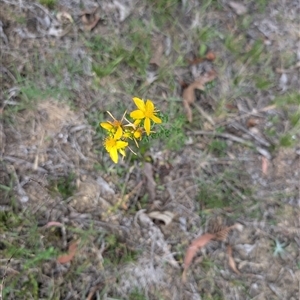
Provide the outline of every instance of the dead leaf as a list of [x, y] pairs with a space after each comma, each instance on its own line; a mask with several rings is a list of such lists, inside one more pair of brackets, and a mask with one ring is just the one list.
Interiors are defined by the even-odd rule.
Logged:
[[231, 228], [230, 227], [226, 227], [221, 230], [214, 233], [216, 237], [214, 238], [217, 240], [223, 241], [226, 240], [227, 237], [229, 232], [231, 231]]
[[150, 60], [150, 64], [153, 64], [157, 66], [160, 66], [162, 55], [163, 57], [164, 49], [164, 45], [162, 37], [161, 37], [153, 40], [152, 45], [153, 51], [154, 53], [151, 59]]
[[156, 184], [153, 178], [153, 171], [152, 166], [150, 163], [146, 162], [144, 165], [143, 172], [146, 178], [147, 182], [146, 187], [149, 194], [150, 200], [152, 202], [154, 201], [156, 196], [156, 192], [155, 190]]
[[239, 231], [240, 232], [242, 232], [244, 228], [244, 226], [243, 225], [239, 223], [236, 223], [230, 227], [233, 229], [235, 229]]
[[99, 14], [99, 7], [96, 7], [94, 10], [90, 11], [85, 11], [81, 13], [81, 20], [84, 26], [84, 30], [87, 31], [91, 31], [98, 23], [101, 18]]
[[228, 3], [230, 7], [234, 10], [237, 15], [242, 15], [246, 13], [247, 11], [247, 9], [242, 3], [238, 2], [231, 1]]
[[282, 73], [279, 80], [279, 87], [280, 87], [282, 91], [286, 91], [287, 87], [288, 79], [288, 77], [286, 73]]
[[267, 175], [268, 173], [268, 163], [269, 163], [268, 159], [264, 156], [261, 157], [262, 163], [262, 171], [263, 175]]
[[209, 232], [215, 235], [215, 240], [224, 241], [225, 241], [228, 235], [231, 230], [236, 229], [239, 231], [242, 231], [243, 227], [240, 223], [236, 223], [233, 225], [224, 227], [223, 223], [215, 222]]
[[190, 123], [192, 122], [192, 111], [190, 105], [186, 102], [188, 101], [183, 100], [183, 105], [186, 112], [187, 118]]
[[182, 89], [182, 91], [188, 87], [190, 85], [188, 83], [180, 79], [179, 78], [178, 82]]
[[148, 86], [152, 84], [153, 82], [157, 80], [158, 76], [158, 74], [157, 69], [158, 68], [156, 64], [153, 64], [149, 66], [153, 66], [157, 68], [153, 68], [152, 69], [151, 71], [150, 69], [146, 71], [146, 80], [144, 84], [142, 85], [144, 86]]
[[98, 289], [99, 291], [101, 287], [102, 288], [104, 284], [105, 283], [101, 282], [100, 283], [92, 288], [87, 297], [86, 300], [92, 300], [94, 296], [97, 291]]
[[193, 59], [188, 59], [189, 66], [190, 65], [195, 65], [199, 64], [205, 60], [205, 58], [194, 58], [196, 59], [191, 60]]
[[72, 17], [68, 12], [64, 11], [62, 12], [58, 12], [56, 16], [56, 17], [61, 23], [65, 20], [64, 19], [69, 21], [70, 23], [74, 23], [74, 21]]
[[214, 61], [216, 57], [216, 55], [211, 51], [209, 51], [206, 55], [206, 57], [205, 58], [210, 61]]
[[62, 223], [54, 221], [51, 221], [47, 223], [44, 227], [47, 228], [53, 226], [63, 227], [62, 226], [64, 225]]
[[165, 225], [169, 225], [173, 219], [175, 215], [172, 212], [168, 211], [164, 211], [162, 212], [158, 211], [154, 211], [150, 213], [149, 212], [148, 216], [153, 219], [156, 219], [165, 223]]
[[241, 274], [237, 268], [236, 269], [236, 265], [232, 255], [232, 248], [230, 245], [227, 247], [228, 261], [229, 265], [231, 268], [235, 273], [240, 275]]
[[74, 257], [76, 253], [77, 247], [77, 242], [71, 242], [69, 246], [68, 253], [60, 256], [57, 259], [57, 261], [62, 264], [64, 264], [70, 262]]
[[193, 240], [186, 252], [184, 260], [184, 270], [182, 275], [182, 279], [184, 283], [186, 280], [186, 274], [187, 270], [191, 263], [198, 250], [208, 244], [211, 240], [215, 238], [215, 235], [213, 234], [207, 233]]
[[188, 59], [188, 61], [189, 65], [196, 65], [201, 63], [206, 60], [211, 61], [215, 60], [216, 56], [212, 51], [208, 51], [205, 56], [206, 57], [200, 57], [199, 59], [199, 57], [192, 59]]
[[225, 105], [226, 109], [233, 111], [237, 111], [237, 109], [236, 105], [230, 104], [232, 103], [228, 103], [226, 104]]
[[192, 111], [190, 105], [194, 103], [195, 101], [195, 90], [197, 89], [201, 90], [205, 90], [205, 84], [212, 81], [216, 78], [216, 72], [213, 70], [209, 71], [211, 72], [206, 73], [202, 76], [200, 77], [187, 87], [183, 92], [183, 104], [186, 111], [187, 117], [190, 123], [191, 121], [192, 123]]
[[257, 118], [250, 117], [247, 121], [246, 125], [247, 125], [248, 128], [253, 127], [257, 125], [258, 125], [260, 120]]

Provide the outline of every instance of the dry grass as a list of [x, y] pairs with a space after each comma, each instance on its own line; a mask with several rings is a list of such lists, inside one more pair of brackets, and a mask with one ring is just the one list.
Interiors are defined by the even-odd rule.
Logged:
[[[7, 299], [176, 299], [299, 299], [300, 261], [299, 254], [300, 238], [299, 149], [300, 109], [298, 73], [299, 66], [298, 35], [297, 31], [299, 4], [294, 0], [283, 5], [280, 1], [257, 1], [240, 3], [239, 10], [220, 1], [178, 1], [174, 0], [144, 1], [103, 1], [97, 10], [93, 1], [85, 1], [83, 8], [75, 1], [65, 0], [40, 2], [3, 0], [0, 15], [1, 60], [0, 163], [0, 298]], [[118, 165], [112, 164], [102, 146], [102, 134], [98, 123], [104, 119], [106, 109], [117, 115], [130, 108], [133, 95], [151, 99], [168, 118], [167, 126], [170, 136], [142, 146], [137, 157], [130, 155]], [[187, 271], [185, 284], [181, 279], [185, 254], [191, 242], [206, 233], [215, 233], [217, 228], [228, 228], [237, 223], [243, 224], [243, 231], [231, 231], [222, 241], [213, 240], [198, 251]], [[195, 91], [191, 108], [192, 122], [187, 121], [182, 101], [183, 90], [213, 69], [218, 77], [206, 85], [204, 91]], [[153, 217], [152, 211], [168, 213], [172, 221], [167, 225]], [[77, 246], [75, 256], [64, 256], [75, 242]], [[215, 56], [214, 60], [202, 60], [208, 51]], [[58, 257], [68, 258], [70, 262], [60, 263]]]

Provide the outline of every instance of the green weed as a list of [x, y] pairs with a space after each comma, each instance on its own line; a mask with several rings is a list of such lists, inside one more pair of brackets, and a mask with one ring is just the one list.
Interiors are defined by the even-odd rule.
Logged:
[[129, 300], [147, 300], [146, 296], [144, 295], [136, 288], [135, 290], [131, 292], [129, 296]]
[[197, 30], [196, 40], [200, 42], [200, 45], [198, 54], [202, 57], [206, 54], [208, 48], [207, 44], [208, 46], [215, 38], [219, 37], [219, 33], [216, 29], [209, 27], [203, 27]]
[[215, 139], [213, 140], [212, 140], [208, 146], [208, 150], [217, 155], [221, 157], [223, 156], [224, 157], [226, 153], [227, 145], [226, 141]]
[[255, 83], [256, 88], [262, 90], [266, 90], [270, 89], [273, 85], [273, 82], [269, 79], [264, 76], [254, 76], [253, 79]]
[[228, 201], [226, 198], [226, 194], [223, 193], [223, 187], [219, 185], [214, 183], [209, 183], [204, 181], [199, 184], [199, 192], [197, 198], [205, 209], [218, 208], [222, 208], [228, 206]]
[[234, 54], [239, 57], [240, 57], [240, 55], [243, 51], [243, 46], [245, 43], [245, 38], [242, 36], [237, 37], [232, 34], [228, 34], [225, 39], [224, 44], [224, 45], [230, 53]]
[[250, 15], [245, 15], [247, 16], [243, 16], [243, 17], [240, 24], [241, 24], [241, 29], [246, 30], [250, 27], [251, 23], [252, 25], [253, 17]]
[[201, 268], [204, 272], [208, 272], [211, 268], [215, 267], [215, 262], [213, 262], [210, 258], [206, 257], [204, 257], [200, 264], [201, 264]]
[[296, 92], [290, 92], [283, 95], [277, 96], [274, 100], [273, 102], [280, 107], [286, 107], [286, 105], [300, 105], [300, 93]]
[[3, 241], [0, 250], [0, 256], [4, 258], [16, 260], [21, 262], [20, 269], [15, 273], [13, 277], [8, 276], [5, 282], [3, 293], [4, 298], [14, 295], [20, 299], [25, 297], [29, 299], [39, 299], [38, 291], [39, 281], [39, 275], [36, 270], [41, 267], [44, 262], [51, 260], [57, 256], [58, 251], [51, 247], [43, 247], [41, 235], [37, 226], [32, 224], [36, 224], [34, 217], [27, 214], [16, 214], [12, 212], [0, 212], [0, 221], [1, 227], [0, 231], [5, 233], [7, 239]]
[[137, 259], [137, 252], [129, 249], [126, 244], [120, 242], [116, 236], [112, 234], [108, 235], [103, 239], [106, 241], [107, 245], [106, 249], [103, 255], [104, 261], [104, 265], [107, 266], [114, 265], [112, 266], [120, 265], [134, 261]]
[[245, 53], [243, 59], [244, 62], [247, 62], [251, 64], [256, 64], [260, 61], [261, 55], [262, 54], [264, 49], [264, 45], [262, 41], [260, 40], [258, 40], [254, 42], [250, 50]]
[[174, 14], [175, 10], [180, 2], [179, 0], [158, 0], [160, 1], [155, 0], [151, 0], [152, 4], [152, 11], [153, 19], [155, 24], [158, 28], [162, 29], [168, 25], [173, 25], [178, 21], [174, 18]]
[[284, 249], [287, 245], [283, 243], [280, 243], [278, 239], [276, 237], [275, 242], [273, 254], [273, 256], [278, 256], [278, 255], [282, 256], [284, 254], [285, 250], [286, 249]]
[[168, 148], [173, 150], [175, 151], [179, 151], [183, 147], [186, 140], [186, 135], [184, 130], [184, 126], [186, 122], [185, 117], [181, 115], [174, 119], [173, 120], [169, 119], [167, 115], [164, 115], [163, 117], [162, 115], [163, 123], [166, 124], [163, 129], [162, 127], [160, 132], [158, 129], [157, 136], [157, 137], [161, 139]]
[[268, 1], [266, 0], [257, 0], [255, 3], [256, 7], [257, 6], [259, 13], [264, 13], [267, 6]]
[[44, 5], [50, 9], [53, 9], [57, 3], [57, 0], [39, 0], [39, 2], [43, 5]]
[[289, 134], [285, 134], [280, 137], [280, 145], [284, 147], [292, 147], [295, 143], [295, 139], [293, 135]]
[[130, 22], [127, 35], [127, 38], [121, 39], [115, 39], [110, 36], [108, 37], [98, 37], [100, 36], [92, 37], [89, 41], [85, 42], [92, 52], [94, 58], [92, 67], [97, 76], [101, 78], [114, 73], [118, 74], [123, 70], [122, 66], [132, 68], [138, 75], [144, 75], [151, 56], [150, 49], [150, 42], [151, 38], [149, 29], [140, 21], [135, 19]]
[[53, 180], [50, 180], [49, 190], [58, 192], [64, 200], [72, 196], [76, 190], [75, 179], [75, 175], [74, 173], [70, 173], [68, 176]]
[[295, 127], [299, 125], [300, 125], [300, 111], [298, 112], [292, 113], [289, 117], [290, 121], [292, 126]]

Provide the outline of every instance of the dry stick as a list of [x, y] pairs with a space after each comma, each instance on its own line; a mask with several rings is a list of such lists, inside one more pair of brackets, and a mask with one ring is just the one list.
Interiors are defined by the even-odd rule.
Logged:
[[245, 145], [249, 147], [251, 147], [255, 146], [255, 148], [257, 151], [259, 153], [264, 156], [268, 159], [271, 159], [271, 155], [266, 149], [253, 145], [252, 143], [245, 140], [239, 137], [235, 136], [231, 134], [225, 133], [210, 132], [202, 131], [193, 131], [194, 134], [199, 135], [206, 135], [222, 137]]
[[224, 179], [223, 178], [224, 183], [228, 186], [227, 187], [237, 194], [242, 200], [247, 200], [247, 197], [243, 195], [240, 191], [231, 184]]
[[241, 125], [237, 123], [233, 123], [235, 124], [232, 124], [232, 126], [239, 130], [240, 130], [244, 132], [252, 137], [258, 142], [264, 146], [269, 147], [270, 147], [270, 143], [261, 138], [250, 131], [246, 129], [246, 128]]
[[[14, 163], [24, 164], [27, 167], [32, 169], [34, 168], [34, 164], [31, 163], [22, 159], [10, 156], [4, 156], [3, 159], [4, 160]], [[41, 167], [39, 167], [38, 166], [37, 171], [39, 171], [43, 173], [48, 173], [48, 171]]]
[[203, 117], [210, 123], [214, 126], [215, 126], [215, 122], [214, 121], [200, 106], [195, 103], [193, 103], [194, 106]]
[[234, 117], [229, 120], [221, 122], [215, 125], [219, 126], [224, 125], [225, 125], [233, 121], [237, 121], [238, 120], [252, 115], [256, 115], [256, 114], [261, 112], [265, 112], [269, 110], [275, 109], [278, 106], [274, 105], [271, 105], [267, 106], [254, 112], [254, 111], [247, 113], [244, 114], [239, 116]]
[[92, 288], [87, 297], [86, 300], [90, 300], [92, 299], [94, 295], [97, 291], [98, 290], [102, 287], [103, 283], [102, 282]]
[[45, 131], [43, 129], [40, 141], [38, 145], [38, 147], [36, 153], [35, 159], [33, 165], [33, 170], [37, 170], [38, 169], [39, 157], [40, 149], [41, 149], [44, 138], [44, 135]]
[[231, 134], [226, 133], [210, 132], [204, 131], [198, 130], [200, 131], [193, 131], [194, 134], [199, 135], [204, 135], [217, 136], [232, 140], [233, 141], [246, 145], [250, 147], [254, 145], [252, 143], [245, 140], [239, 137], [235, 136]]

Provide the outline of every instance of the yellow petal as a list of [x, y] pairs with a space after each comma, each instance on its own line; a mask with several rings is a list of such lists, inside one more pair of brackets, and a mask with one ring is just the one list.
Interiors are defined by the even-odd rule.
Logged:
[[105, 148], [108, 152], [110, 151], [112, 147], [114, 147], [116, 142], [115, 141], [112, 137], [107, 137], [109, 138], [106, 138], [104, 143], [105, 147]]
[[109, 131], [110, 131], [114, 128], [113, 127], [110, 123], [106, 122], [102, 122], [101, 124], [100, 122], [100, 126]]
[[121, 138], [123, 133], [123, 131], [121, 127], [118, 127], [118, 128], [114, 136], [114, 139], [117, 140]]
[[136, 110], [130, 113], [130, 117], [134, 119], [141, 119], [145, 117], [144, 113], [140, 110]]
[[146, 109], [146, 111], [153, 112], [155, 108], [153, 102], [151, 100], [147, 100], [145, 105]]
[[142, 121], [142, 119], [136, 119], [133, 123], [133, 125], [136, 127], [134, 128], [138, 127], [138, 126]]
[[141, 138], [142, 134], [143, 133], [139, 130], [137, 130], [134, 132], [134, 136], [136, 139]]
[[114, 148], [119, 149], [120, 149], [124, 148], [128, 146], [128, 143], [123, 141], [117, 141], [116, 143], [116, 147]]
[[116, 163], [118, 162], [118, 155], [117, 150], [115, 147], [111, 149], [109, 153], [111, 158], [115, 164]]
[[124, 150], [123, 149], [119, 149], [120, 154], [124, 157], [126, 156], [126, 154]]
[[124, 139], [131, 138], [131, 132], [129, 131], [125, 131], [127, 132], [123, 133], [123, 137]]
[[147, 134], [148, 136], [150, 133], [150, 119], [149, 118], [145, 118], [144, 127]]
[[162, 120], [154, 115], [152, 117], [151, 115], [151, 120], [156, 123], [162, 123]]
[[136, 97], [134, 97], [133, 100], [136, 105], [139, 109], [140, 110], [145, 111], [145, 104], [143, 100]]

